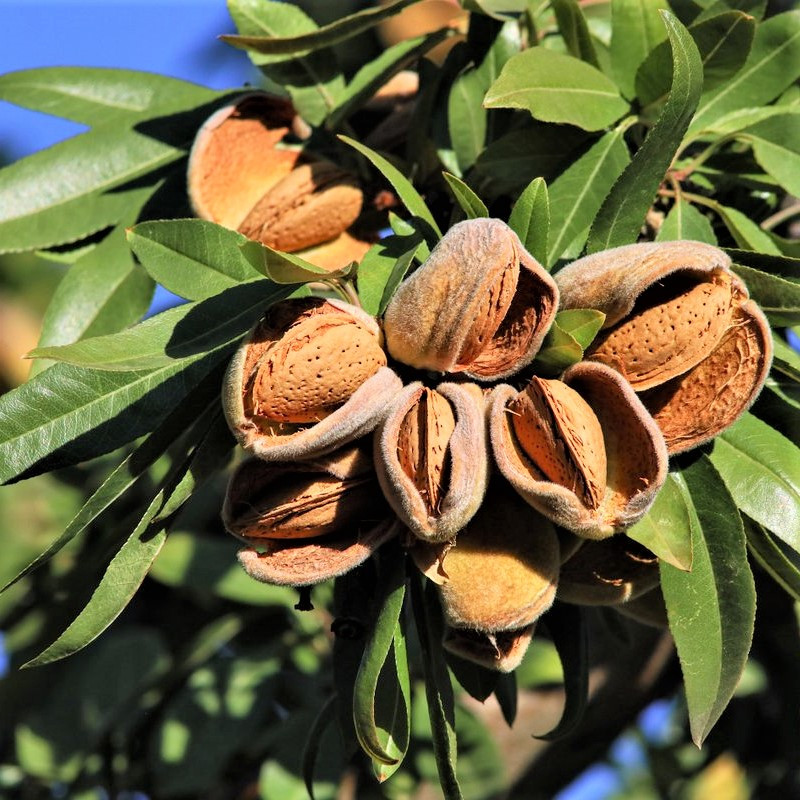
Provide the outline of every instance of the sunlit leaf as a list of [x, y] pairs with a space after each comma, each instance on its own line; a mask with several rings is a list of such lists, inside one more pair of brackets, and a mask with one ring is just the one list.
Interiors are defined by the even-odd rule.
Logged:
[[667, 215], [656, 236], [656, 241], [691, 240], [705, 242], [716, 246], [717, 242], [710, 220], [689, 202], [677, 197], [675, 203]]
[[535, 178], [520, 195], [513, 207], [508, 221], [509, 225], [519, 237], [523, 245], [538, 262], [543, 265], [547, 264], [547, 243], [550, 221], [549, 198], [546, 184], [543, 178]]
[[591, 37], [586, 19], [577, 0], [554, 0], [551, 4], [556, 17], [559, 30], [565, 42], [569, 54], [595, 67], [600, 67]]
[[557, 312], [556, 321], [561, 329], [571, 335], [584, 350], [589, 347], [605, 321], [605, 314], [595, 309], [568, 309]]
[[463, 181], [457, 177], [445, 171], [443, 175], [457, 202], [461, 209], [466, 215], [468, 219], [474, 219], [482, 217], [488, 217], [489, 213], [485, 204], [469, 186]]
[[800, 283], [767, 273], [760, 270], [742, 265], [734, 265], [734, 272], [745, 281], [751, 296], [765, 313], [772, 324], [776, 326], [790, 326], [800, 324]]

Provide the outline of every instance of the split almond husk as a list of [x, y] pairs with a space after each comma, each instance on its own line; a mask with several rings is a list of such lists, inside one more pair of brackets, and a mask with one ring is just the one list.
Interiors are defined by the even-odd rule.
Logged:
[[659, 582], [658, 558], [643, 546], [623, 534], [601, 541], [589, 541], [562, 565], [557, 595], [559, 600], [582, 605], [615, 605], [628, 602], [652, 590]]
[[231, 474], [222, 511], [223, 524], [230, 533], [250, 544], [276, 539], [282, 540], [311, 539], [343, 532], [348, 533], [360, 525], [384, 519], [391, 514], [381, 495], [370, 454], [355, 446], [349, 446], [327, 457], [303, 462], [273, 463], [254, 458], [244, 462]]
[[404, 389], [389, 415], [381, 425], [375, 438], [376, 458], [379, 479], [385, 495], [399, 517], [417, 537], [430, 542], [443, 542], [451, 539], [468, 523], [479, 507], [485, 495], [488, 471], [484, 401], [481, 389], [473, 384], [440, 384], [435, 391], [415, 382]]
[[308, 298], [282, 301], [269, 308], [242, 344], [232, 360], [224, 381], [223, 406], [229, 426], [239, 442], [245, 449], [265, 460], [276, 461], [311, 458], [326, 454], [372, 431], [385, 415], [402, 384], [399, 378], [387, 367], [378, 324], [360, 309], [337, 300]]
[[552, 278], [524, 248], [516, 234], [504, 223], [496, 219], [481, 218], [458, 223], [447, 232], [423, 265], [401, 284], [386, 310], [384, 327], [388, 349], [393, 357], [414, 367], [446, 373], [463, 373], [478, 380], [495, 380], [509, 376], [533, 360], [555, 316], [559, 293]]
[[399, 534], [402, 526], [395, 518], [389, 518], [375, 524], [364, 524], [349, 530], [346, 534], [329, 536], [311, 540], [284, 540], [266, 539], [257, 546], [244, 548], [237, 553], [238, 560], [248, 575], [261, 582], [278, 585], [301, 586], [311, 585], [343, 575], [363, 563], [383, 544]]
[[519, 629], [489, 633], [466, 629], [446, 627], [443, 638], [443, 645], [445, 649], [460, 657], [494, 670], [505, 673], [512, 672], [520, 665], [534, 635], [535, 625], [530, 625]]
[[493, 482], [484, 504], [452, 543], [440, 546], [419, 542], [410, 550], [416, 564], [428, 575], [433, 575], [441, 598], [446, 624], [453, 628], [474, 630], [485, 633], [519, 629], [530, 625], [549, 608], [555, 595], [560, 559], [558, 536], [550, 523], [525, 505], [501, 478]]
[[308, 135], [307, 127], [288, 100], [265, 93], [250, 93], [216, 112], [199, 130], [190, 154], [188, 177], [189, 198], [197, 216], [238, 231], [273, 248], [289, 252], [301, 251], [306, 261], [335, 270], [360, 259], [371, 244], [346, 233], [360, 215], [363, 198], [361, 190], [353, 177], [332, 163], [316, 158], [299, 144], [291, 145], [284, 141], [289, 133]]
[[544, 381], [536, 377], [522, 393], [507, 385], [496, 386], [490, 401], [490, 442], [500, 471], [528, 503], [557, 524], [582, 537], [601, 540], [633, 524], [645, 514], [666, 478], [667, 456], [663, 436], [643, 404], [620, 374], [602, 364], [584, 361], [569, 368], [560, 381]]
[[767, 376], [773, 350], [768, 323], [748, 294], [745, 284], [731, 272], [729, 256], [717, 248], [695, 241], [634, 244], [597, 253], [574, 262], [557, 275], [563, 308], [592, 307], [606, 313], [605, 327], [586, 355], [619, 371], [641, 395], [665, 435], [670, 454], [682, 452], [709, 440], [732, 424], [754, 402]]

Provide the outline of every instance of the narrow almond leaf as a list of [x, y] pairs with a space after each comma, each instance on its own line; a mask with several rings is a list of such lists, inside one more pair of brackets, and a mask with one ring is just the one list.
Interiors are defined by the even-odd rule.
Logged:
[[625, 532], [628, 536], [646, 547], [663, 561], [681, 570], [690, 570], [692, 566], [692, 539], [698, 535], [699, 531], [692, 531], [692, 526], [697, 524], [696, 518], [690, 512], [691, 499], [685, 494], [685, 485], [670, 474], [658, 494], [652, 507], [642, 519]]
[[584, 350], [591, 344], [605, 321], [605, 314], [595, 309], [568, 309], [557, 313], [556, 321], [561, 329], [572, 336]]
[[506, 724], [511, 728], [516, 720], [518, 705], [518, 694], [516, 674], [512, 673], [500, 673], [495, 688], [494, 693]]
[[266, 55], [300, 55], [339, 43], [370, 29], [384, 20], [399, 13], [402, 9], [420, 0], [392, 0], [378, 7], [368, 8], [340, 18], [329, 24], [312, 31], [292, 36], [250, 36], [222, 35], [220, 39], [240, 49], [250, 50]]
[[212, 398], [217, 402], [219, 393], [219, 375], [214, 375], [212, 380], [204, 381], [187, 400], [172, 412], [147, 439], [117, 466], [89, 498], [59, 536], [39, 555], [0, 590], [4, 591], [47, 561], [119, 499], [187, 429], [186, 420], [197, 418]]
[[170, 291], [189, 300], [203, 300], [241, 283], [261, 278], [263, 274], [254, 268], [239, 249], [249, 240], [239, 233], [203, 220], [186, 219], [141, 223], [128, 231], [128, 243], [150, 276]]
[[430, 227], [430, 231], [426, 238], [429, 246], [434, 246], [442, 234], [430, 210], [421, 196], [405, 176], [385, 158], [361, 143], [346, 136], [338, 136], [341, 140], [357, 150], [373, 164], [393, 187], [411, 215], [418, 217], [426, 222]]
[[547, 265], [547, 245], [550, 223], [550, 212], [547, 186], [543, 178], [539, 177], [530, 182], [520, 195], [513, 207], [508, 221], [509, 225], [519, 237], [523, 245], [534, 258], [542, 265]]
[[220, 97], [222, 93], [191, 83], [155, 73], [120, 69], [73, 67], [48, 67], [11, 72], [0, 76], [0, 99], [37, 111], [93, 126], [109, 123], [132, 123], [148, 117], [159, 116], [186, 110], [211, 102]]
[[689, 130], [690, 136], [706, 128], [727, 113], [743, 108], [764, 106], [780, 94], [800, 76], [800, 11], [795, 10], [773, 16], [757, 26], [749, 56], [743, 67], [730, 79], [702, 97]]
[[582, 607], [560, 602], [556, 602], [543, 618], [559, 656], [564, 677], [565, 704], [559, 721], [554, 728], [543, 734], [534, 734], [535, 738], [551, 741], [561, 738], [574, 730], [579, 725], [585, 711], [588, 701], [589, 678], [588, 657], [588, 630], [585, 618], [585, 611]]
[[796, 551], [800, 553], [800, 448], [769, 426], [748, 412], [730, 428], [715, 439], [710, 458], [739, 509], [769, 530]]
[[678, 482], [685, 482], [692, 505], [690, 512], [696, 515], [698, 524], [693, 530], [693, 564], [690, 573], [680, 570], [664, 562], [660, 563], [661, 581], [671, 632], [674, 637], [683, 673], [692, 738], [699, 747], [730, 701], [745, 665], [751, 644], [755, 617], [755, 589], [747, 558], [744, 531], [735, 505], [719, 475], [704, 455], [675, 475]]
[[779, 247], [773, 242], [768, 233], [761, 229], [758, 225], [738, 209], [714, 202], [709, 204], [718, 214], [740, 248], [756, 250], [762, 253], [780, 256], [781, 252]]
[[334, 694], [324, 703], [311, 726], [303, 750], [301, 761], [302, 775], [310, 800], [315, 800], [313, 784], [314, 770], [319, 752], [320, 746], [324, 733], [336, 717], [336, 695]]
[[[312, 125], [319, 125], [339, 103], [344, 87], [344, 80], [338, 66], [335, 54], [329, 47], [295, 57], [265, 55], [249, 51], [250, 58], [266, 74], [269, 79], [283, 87], [289, 94], [298, 113]], [[310, 34], [319, 29], [315, 22], [302, 10], [293, 4], [266, 0], [228, 0], [228, 10], [236, 25], [239, 35], [248, 37], [252, 36], [281, 37]]]
[[390, 565], [386, 557], [380, 562], [383, 568], [378, 585], [376, 601], [379, 611], [365, 648], [354, 686], [353, 703], [353, 715], [356, 735], [362, 748], [372, 759], [387, 765], [395, 765], [399, 763], [398, 755], [387, 751], [387, 739], [392, 740], [393, 729], [379, 731], [376, 716], [377, 692], [381, 673], [390, 653], [402, 610], [405, 593], [405, 561], [393, 548], [394, 563]]
[[770, 575], [796, 602], [800, 602], [800, 561], [796, 555], [793, 560], [783, 550], [780, 544], [761, 526], [751, 520], [745, 519], [745, 526], [748, 548], [758, 562]]
[[[755, 29], [755, 21], [753, 17], [739, 11], [727, 11], [691, 25], [688, 30], [697, 45], [703, 67], [703, 87], [705, 92], [729, 80], [743, 66], [751, 48]], [[644, 107], [659, 104], [667, 96], [672, 68], [670, 49], [667, 42], [662, 42], [649, 55], [636, 74], [636, 96]]]
[[535, 360], [536, 365], [554, 374], [558, 374], [570, 366], [580, 361], [583, 357], [583, 349], [576, 339], [559, 325], [558, 321], [554, 321], [550, 328], [538, 353]]
[[691, 240], [705, 242], [716, 246], [717, 242], [710, 220], [694, 206], [681, 198], [677, 198], [660, 228], [655, 241]]
[[379, 241], [368, 250], [358, 267], [357, 276], [358, 295], [363, 309], [369, 314], [376, 316], [382, 314], [399, 284], [409, 268], [422, 237], [412, 233], [411, 237], [393, 235]]
[[483, 703], [494, 691], [501, 673], [460, 657], [446, 650], [444, 655], [447, 663], [453, 675], [464, 690], [477, 701]]
[[454, 715], [454, 700], [452, 686], [441, 646], [443, 627], [440, 607], [432, 583], [423, 590], [421, 575], [413, 575], [411, 582], [413, 608], [422, 657], [426, 696], [431, 727], [434, 754], [441, 787], [445, 800], [464, 800], [455, 772], [457, 749]]
[[408, 68], [422, 56], [450, 35], [449, 29], [442, 29], [431, 34], [402, 41], [388, 48], [358, 71], [339, 95], [336, 108], [329, 114], [325, 122], [326, 129], [337, 130], [345, 119], [363, 106], [365, 102], [377, 92], [388, 80], [401, 71]]
[[107, 371], [123, 372], [160, 369], [230, 347], [250, 328], [269, 305], [289, 295], [294, 287], [290, 285], [280, 286], [264, 279], [231, 287], [208, 299], [166, 310], [132, 328], [110, 335], [90, 338], [68, 345], [57, 347], [36, 348], [29, 356], [39, 358], [51, 358], [78, 366]]
[[[120, 226], [110, 233], [104, 240], [74, 263], [61, 280], [45, 312], [38, 346], [44, 347], [68, 344], [85, 337], [110, 334], [132, 325], [142, 318], [150, 306], [155, 283], [134, 259], [126, 243], [124, 229]], [[46, 366], [37, 362], [35, 369]]]
[[800, 197], [800, 114], [792, 113], [772, 117], [745, 129], [737, 136], [752, 145], [755, 158], [764, 171], [775, 179], [787, 192]]
[[587, 251], [591, 253], [636, 241], [638, 233], [660, 184], [678, 149], [697, 105], [702, 87], [702, 66], [697, 48], [685, 27], [669, 12], [661, 11], [673, 53], [673, 74], [670, 94], [657, 121], [648, 133], [643, 143], [606, 198], [592, 226], [587, 244]]
[[142, 183], [154, 185], [158, 177], [144, 177], [184, 156], [206, 110], [199, 109], [178, 122], [169, 117], [139, 125], [141, 131], [121, 129], [118, 124], [106, 124], [42, 150], [0, 170], [0, 253], [50, 247], [76, 241], [118, 222], [128, 213], [132, 203], [140, 201], [141, 188], [120, 188], [134, 179], [142, 177]]
[[265, 276], [275, 283], [282, 284], [295, 284], [324, 279], [331, 279], [340, 277], [349, 273], [351, 266], [336, 270], [330, 270], [317, 266], [297, 255], [276, 250], [259, 242], [243, 238], [239, 246], [243, 259], [250, 264], [253, 270]]
[[800, 324], [800, 283], [767, 273], [757, 269], [737, 264], [734, 268], [735, 273], [745, 281], [751, 296], [759, 305], [773, 325], [784, 327]]
[[152, 370], [129, 372], [109, 372], [76, 367], [68, 364], [56, 364], [18, 388], [0, 397], [0, 483], [71, 465], [109, 452], [153, 430], [211, 372], [230, 355], [232, 347], [224, 347], [210, 353], [205, 353]]
[[484, 106], [488, 108], [519, 108], [529, 111], [534, 118], [547, 122], [568, 123], [589, 131], [599, 130], [615, 122], [629, 110], [628, 103], [621, 97], [615, 84], [596, 68], [576, 58], [536, 46], [514, 56], [504, 66], [498, 79], [493, 83], [485, 97]]
[[445, 171], [443, 175], [459, 206], [469, 219], [473, 219], [490, 216], [488, 210], [485, 204], [469, 186], [463, 181], [457, 177]]
[[504, 21], [513, 19], [525, 10], [526, 4], [526, 0], [460, 0], [462, 7], [470, 11], [483, 14], [499, 21]]
[[637, 71], [649, 53], [666, 38], [665, 30], [656, 12], [660, 10], [668, 10], [669, 6], [666, 0], [611, 0], [611, 38], [610, 49], [612, 74], [623, 95], [630, 98], [634, 97], [634, 84]]
[[166, 528], [160, 527], [154, 531], [149, 527], [149, 521], [160, 505], [163, 499], [160, 494], [154, 498], [137, 526], [112, 560], [88, 603], [66, 630], [49, 646], [37, 656], [22, 666], [26, 668], [48, 664], [73, 654], [95, 640], [120, 614], [138, 589], [166, 539]]
[[783, 375], [796, 383], [800, 383], [800, 354], [785, 342], [782, 337], [777, 336], [773, 336], [774, 355], [773, 356], [773, 371]]
[[625, 129], [630, 126], [627, 121], [615, 129], [603, 135], [591, 148], [572, 164], [549, 187], [550, 225], [548, 244], [548, 266], [552, 266], [566, 256], [577, 256], [582, 249], [592, 223], [605, 198], [630, 161], [629, 153], [623, 137]]
[[730, 256], [734, 264], [748, 267], [795, 281], [800, 280], [800, 258], [794, 258], [782, 255], [767, 254], [753, 251], [733, 248], [724, 248], [726, 253]]
[[551, 5], [556, 17], [559, 30], [564, 40], [569, 54], [595, 67], [600, 67], [591, 37], [586, 19], [577, 0], [552, 0]]

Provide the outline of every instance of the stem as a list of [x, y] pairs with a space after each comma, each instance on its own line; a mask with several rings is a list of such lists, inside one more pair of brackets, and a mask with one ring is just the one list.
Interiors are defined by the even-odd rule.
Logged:
[[719, 147], [735, 139], [735, 135], [728, 135], [720, 138], [709, 145], [692, 161], [685, 167], [679, 170], [675, 170], [673, 173], [678, 180], [685, 180], [691, 173], [695, 171], [713, 155]]
[[778, 211], [768, 217], [760, 223], [760, 227], [764, 230], [772, 230], [783, 222], [795, 216], [800, 215], [800, 201]]

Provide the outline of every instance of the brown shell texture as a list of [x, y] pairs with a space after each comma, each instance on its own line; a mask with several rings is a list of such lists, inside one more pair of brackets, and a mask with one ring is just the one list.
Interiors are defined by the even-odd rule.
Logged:
[[[631, 525], [645, 514], [666, 478], [667, 456], [663, 436], [643, 404], [619, 373], [599, 363], [583, 362], [569, 368], [562, 377], [566, 387], [581, 396], [580, 404], [575, 403], [571, 392], [559, 390], [562, 407], [558, 409], [558, 423], [552, 418], [557, 408], [551, 405], [539, 429], [536, 418], [529, 419], [517, 410], [522, 395], [509, 386], [500, 385], [492, 392], [490, 416], [490, 439], [496, 462], [501, 472], [527, 502], [557, 524], [585, 538], [602, 539]], [[602, 435], [602, 448], [594, 421], [587, 423], [586, 405], [595, 416]], [[603, 462], [602, 449], [605, 453], [605, 479], [598, 473]], [[587, 475], [593, 491], [587, 491]], [[541, 467], [546, 464], [550, 477]], [[563, 406], [571, 406], [569, 413]]]
[[353, 446], [339, 451], [328, 459], [288, 463], [269, 463], [257, 458], [245, 461], [235, 470], [229, 481], [222, 513], [223, 522], [229, 532], [248, 543], [260, 542], [266, 539], [308, 539], [352, 530], [365, 520], [385, 519], [390, 514], [378, 488], [371, 456], [357, 447]]
[[532, 640], [535, 629], [535, 623], [519, 629], [488, 633], [467, 629], [446, 627], [443, 638], [443, 645], [445, 649], [460, 657], [494, 670], [505, 673], [511, 672], [519, 666]]
[[197, 216], [236, 230], [248, 213], [270, 187], [289, 174], [301, 156], [301, 150], [275, 147], [288, 134], [296, 113], [288, 100], [264, 93], [250, 93], [214, 113], [203, 125], [197, 135], [190, 154], [188, 177], [190, 201]]
[[682, 452], [711, 439], [731, 425], [755, 401], [767, 376], [772, 356], [772, 344], [768, 322], [749, 297], [745, 286], [730, 270], [730, 259], [720, 249], [698, 242], [640, 243], [601, 252], [578, 260], [556, 275], [565, 308], [591, 307], [606, 312], [605, 328], [586, 355], [619, 370], [641, 396], [665, 436], [670, 454]]
[[238, 228], [243, 235], [284, 252], [294, 252], [317, 245], [335, 238], [355, 222], [361, 211], [363, 195], [354, 178], [330, 162], [319, 161], [298, 166], [268, 190], [249, 212]]
[[585, 605], [613, 605], [629, 601], [651, 590], [658, 585], [659, 579], [658, 559], [646, 548], [623, 534], [605, 540], [587, 542], [567, 561], [562, 565], [557, 594], [558, 599], [568, 602]]
[[458, 223], [446, 233], [423, 265], [401, 284], [386, 310], [384, 328], [388, 350], [395, 359], [415, 367], [445, 373], [462, 372], [479, 380], [495, 380], [512, 374], [533, 360], [554, 317], [558, 303], [558, 293], [553, 279], [523, 247], [515, 233], [504, 222], [483, 218]]
[[[437, 587], [441, 598], [446, 622], [450, 627], [471, 629], [485, 633], [518, 629], [531, 624], [552, 605], [557, 583], [560, 559], [558, 538], [551, 524], [527, 507], [502, 480], [494, 481], [485, 502], [452, 545], [444, 549], [439, 570], [442, 578]], [[419, 544], [419, 549], [436, 546]]]
[[453, 538], [467, 523], [477, 510], [485, 495], [488, 472], [484, 395], [476, 385], [441, 383], [435, 391], [415, 382], [404, 389], [375, 436], [375, 458], [379, 479], [385, 495], [399, 517], [417, 537], [432, 542], [442, 542]]
[[387, 367], [379, 329], [375, 321], [361, 310], [340, 301], [311, 298], [284, 301], [271, 307], [239, 349], [231, 362], [224, 382], [223, 407], [230, 427], [244, 448], [267, 460], [287, 460], [318, 456], [370, 432], [382, 419], [401, 384], [400, 379]]
[[399, 534], [402, 525], [395, 519], [388, 519], [371, 526], [362, 526], [343, 535], [330, 536], [312, 540], [264, 540], [257, 549], [250, 547], [239, 550], [237, 556], [241, 565], [251, 577], [265, 583], [280, 585], [300, 586], [311, 585], [325, 581], [350, 571], [365, 561], [383, 544]]

